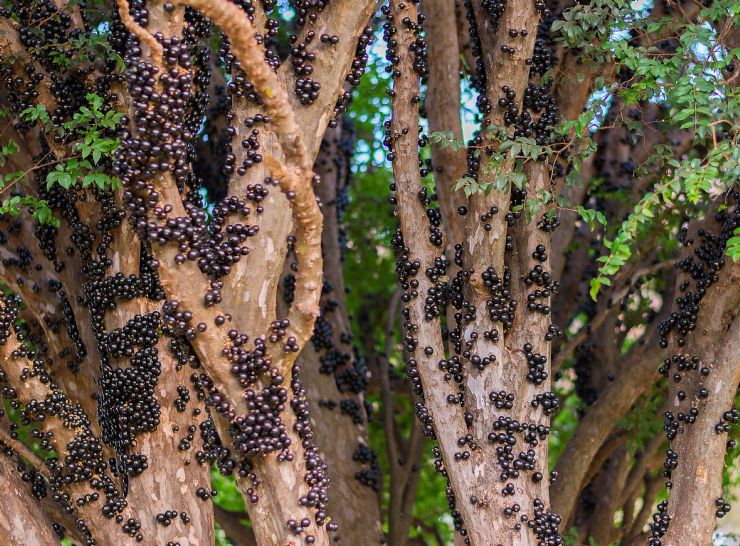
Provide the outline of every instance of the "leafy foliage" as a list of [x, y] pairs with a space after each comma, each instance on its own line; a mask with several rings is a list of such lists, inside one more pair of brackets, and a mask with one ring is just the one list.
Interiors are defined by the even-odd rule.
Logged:
[[652, 190], [643, 196], [635, 206], [632, 213], [624, 220], [613, 240], [604, 239], [604, 244], [610, 253], [597, 259], [603, 265], [599, 268], [598, 275], [590, 282], [590, 295], [595, 300], [601, 287], [611, 285], [609, 277], [614, 275], [625, 265], [632, 255], [632, 245], [642, 225], [651, 224], [661, 207], [668, 208], [679, 206], [698, 204], [703, 197], [707, 197], [712, 190], [727, 191], [738, 179], [740, 150], [725, 140], [709, 151], [706, 157], [702, 159], [695, 158], [679, 161], [673, 158], [660, 157], [656, 154], [653, 159], [668, 167], [665, 179], [655, 185]]
[[728, 240], [727, 247], [727, 254], [735, 261], [740, 261], [740, 228], [737, 228], [733, 234], [734, 236]]

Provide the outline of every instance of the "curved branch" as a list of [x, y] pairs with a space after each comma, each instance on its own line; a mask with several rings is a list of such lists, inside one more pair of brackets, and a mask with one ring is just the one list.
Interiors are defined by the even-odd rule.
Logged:
[[39, 473], [43, 473], [46, 468], [46, 462], [42, 459], [27, 446], [18, 439], [13, 437], [3, 426], [0, 426], [0, 443], [5, 445], [13, 451], [20, 457], [26, 461]]
[[119, 15], [122, 22], [130, 32], [136, 36], [139, 40], [150, 48], [151, 52], [152, 58], [156, 65], [161, 65], [164, 51], [162, 46], [153, 35], [135, 21], [130, 13], [130, 8], [128, 0], [116, 0], [117, 2]]
[[[313, 178], [312, 163], [304, 143], [303, 132], [297, 123], [287, 95], [277, 76], [264, 61], [264, 51], [254, 36], [254, 30], [246, 14], [236, 5], [226, 1], [200, 0], [176, 0], [179, 4], [188, 5], [202, 12], [221, 28], [229, 39], [231, 49], [255, 87], [263, 101], [285, 158], [284, 163], [269, 155], [264, 156], [266, 164], [281, 181], [281, 189], [290, 200], [296, 225], [296, 253], [299, 263], [294, 305], [291, 309], [290, 320], [300, 346], [309, 338], [317, 315], [321, 286], [322, 262], [320, 242], [323, 218], [313, 193], [311, 182]], [[293, 358], [286, 358], [283, 369], [288, 370], [297, 355], [292, 352]]]
[[176, 0], [177, 4], [189, 6], [198, 10], [211, 19], [228, 36], [231, 49], [260, 95], [287, 160], [297, 166], [301, 171], [301, 175], [307, 176], [311, 171], [312, 162], [309, 158], [304, 141], [303, 133], [297, 123], [286, 92], [275, 74], [266, 63], [264, 59], [264, 50], [254, 37], [255, 31], [251, 22], [244, 11], [235, 4], [222, 0]]

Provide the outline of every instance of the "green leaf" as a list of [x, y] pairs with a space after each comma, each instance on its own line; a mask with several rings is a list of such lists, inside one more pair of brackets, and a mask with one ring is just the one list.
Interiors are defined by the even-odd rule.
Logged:
[[526, 175], [522, 172], [512, 172], [509, 177], [514, 185], [519, 189], [523, 189], [526, 185], [527, 179]]
[[42, 102], [32, 107], [27, 108], [20, 113], [21, 119], [26, 122], [32, 122], [41, 121], [43, 125], [50, 123], [50, 118], [45, 106]]
[[466, 187], [472, 186], [477, 184], [476, 180], [470, 177], [462, 177], [456, 181], [453, 189], [456, 191]]
[[734, 230], [733, 234], [734, 236], [728, 239], [726, 249], [727, 254], [732, 260], [736, 262], [740, 261], [740, 226]]
[[597, 301], [597, 298], [601, 285], [600, 281], [601, 279], [597, 277], [590, 280], [590, 286], [589, 295], [593, 301]]
[[14, 139], [10, 139], [7, 144], [0, 148], [0, 152], [5, 156], [14, 155], [18, 150], [18, 146]]

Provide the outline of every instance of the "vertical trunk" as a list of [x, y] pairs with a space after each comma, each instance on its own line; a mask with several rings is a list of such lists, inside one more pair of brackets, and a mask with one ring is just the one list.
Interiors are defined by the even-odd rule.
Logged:
[[[506, 349], [498, 336], [483, 334], [497, 327], [503, 339], [503, 325], [490, 322], [488, 314], [491, 292], [484, 284], [483, 272], [489, 267], [503, 277], [509, 191], [473, 196], [470, 201], [466, 231], [468, 246], [463, 270], [456, 281], [470, 285], [467, 322], [457, 319], [465, 350], [458, 346], [448, 361], [431, 297], [446, 269], [438, 260], [442, 252], [430, 239], [418, 168], [418, 111], [415, 99], [420, 91], [414, 56], [419, 49], [416, 7], [392, 1], [386, 31], [398, 60], [394, 65], [393, 115], [387, 139], [392, 153], [398, 216], [403, 237], [397, 269], [407, 305], [403, 311], [406, 347], [412, 358], [407, 359], [408, 373], [416, 390], [424, 392], [424, 406], [416, 406], [426, 434], [435, 434], [455, 499], [455, 508], [461, 516], [467, 541], [476, 546], [492, 544], [531, 544], [556, 538], [558, 518], [548, 510], [546, 437], [549, 432], [543, 398], [535, 399], [535, 392], [545, 395], [549, 384], [546, 364], [537, 385], [526, 382], [526, 366], [510, 366], [511, 362], [524, 356], [523, 344], [532, 343], [529, 358], [536, 352], [549, 359], [549, 343], [545, 338], [549, 323], [544, 316], [530, 315], [521, 304], [514, 331], [506, 338]], [[485, 57], [491, 101], [500, 92], [500, 85], [507, 85], [521, 97], [530, 73], [526, 60], [531, 54], [536, 33], [536, 9], [506, 9], [499, 24], [502, 29], [530, 29], [511, 60], [494, 54], [493, 49], [485, 49], [492, 57]], [[532, 252], [549, 237], [533, 223], [517, 228], [513, 237], [516, 254], [511, 261], [512, 294], [525, 295], [521, 278], [529, 273]], [[518, 443], [518, 433], [525, 432], [521, 449], [532, 448], [532, 453], [515, 465], [507, 461], [507, 471], [498, 457], [496, 431]], [[489, 393], [504, 389], [516, 396], [510, 412], [497, 416]], [[548, 179], [546, 166], [538, 163], [530, 173], [533, 192], [545, 187]], [[479, 33], [491, 41], [496, 29], [480, 8]], [[500, 213], [485, 227], [480, 217], [489, 213], [492, 206], [498, 206]], [[463, 363], [464, 375], [452, 383], [454, 363]], [[508, 415], [518, 421], [506, 434]], [[514, 166], [508, 162], [501, 167], [505, 173]], [[478, 368], [477, 364], [485, 358], [490, 364]], [[464, 394], [464, 405], [458, 402], [461, 389]]]
[[376, 458], [369, 448], [364, 392], [368, 371], [353, 352], [350, 327], [345, 300], [341, 250], [339, 242], [339, 219], [343, 188], [349, 174], [348, 158], [341, 146], [342, 130], [338, 128], [328, 130], [315, 164], [315, 170], [321, 180], [315, 191], [321, 200], [323, 217], [322, 248], [324, 271], [324, 285], [321, 302], [321, 314], [311, 342], [301, 352], [300, 361], [311, 410], [311, 421], [317, 444], [327, 462], [330, 480], [329, 514], [340, 525], [334, 539], [340, 544], [381, 544], [383, 540], [378, 493], [382, 484]]
[[[460, 49], [456, 26], [450, 23], [456, 19], [454, 0], [428, 0], [423, 7], [425, 17], [425, 31], [428, 49], [429, 69], [425, 107], [429, 123], [429, 132], [450, 131], [454, 140], [462, 141], [463, 136], [460, 115]], [[447, 235], [447, 253], [450, 257], [454, 256], [454, 245], [463, 243], [464, 229], [463, 217], [458, 214], [458, 208], [466, 204], [466, 199], [462, 192], [453, 190], [455, 182], [465, 174], [467, 166], [465, 149], [455, 150], [453, 146], [444, 146], [437, 144], [431, 148], [433, 170], [437, 195]]]
[[[725, 512], [721, 505], [723, 469], [728, 438], [726, 433], [735, 418], [732, 414], [740, 376], [740, 321], [737, 316], [740, 303], [740, 264], [727, 260], [725, 268], [719, 272], [718, 286], [711, 286], [707, 292], [716, 292], [723, 302], [720, 306], [702, 302], [699, 313], [702, 320], [686, 338], [685, 345], [666, 366], [671, 379], [669, 404], [670, 418], [666, 424], [670, 429], [669, 436], [675, 457], [666, 461], [672, 486], [669, 492], [667, 511], [669, 519], [667, 532], [662, 540], [664, 544], [680, 543], [699, 546], [709, 544], [717, 521], [716, 512]], [[734, 213], [735, 221], [723, 232], [730, 233], [737, 227], [740, 215], [736, 209]], [[702, 367], [710, 370], [706, 374], [701, 372]], [[691, 359], [698, 357], [698, 364]]]

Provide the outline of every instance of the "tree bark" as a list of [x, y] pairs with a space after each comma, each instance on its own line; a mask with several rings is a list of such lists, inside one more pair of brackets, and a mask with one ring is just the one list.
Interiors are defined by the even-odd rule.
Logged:
[[[460, 49], [456, 26], [449, 23], [456, 19], [454, 0], [428, 0], [423, 7], [423, 11], [426, 16], [424, 29], [427, 38], [429, 65], [429, 72], [425, 104], [430, 133], [449, 130], [454, 140], [462, 141], [463, 137], [460, 116]], [[464, 218], [457, 213], [458, 207], [465, 205], [467, 200], [461, 191], [453, 191], [455, 182], [465, 174], [467, 167], [466, 148], [455, 151], [454, 147], [432, 144], [431, 149], [436, 191], [447, 235], [447, 256], [454, 256], [454, 244], [461, 244], [464, 238]]]
[[[509, 202], [509, 192], [492, 191], [488, 196], [474, 195], [469, 202], [466, 229], [467, 251], [464, 265], [471, 271], [466, 280], [471, 286], [470, 302], [477, 311], [472, 321], [464, 326], [464, 339], [473, 354], [496, 357], [483, 373], [470, 366], [464, 384], [465, 407], [448, 403], [448, 396], [457, 396], [453, 386], [440, 376], [439, 362], [445, 355], [438, 319], [428, 320], [423, 297], [435, 286], [428, 276], [440, 252], [429, 240], [425, 209], [418, 197], [420, 179], [417, 167], [418, 111], [413, 99], [419, 92], [418, 76], [413, 72], [413, 60], [407, 50], [416, 38], [407, 21], [417, 21], [413, 5], [391, 3], [392, 24], [398, 27], [396, 50], [399, 58], [394, 77], [393, 113], [390, 135], [398, 213], [404, 245], [399, 264], [416, 261], [427, 274], [415, 276], [411, 286], [405, 278], [401, 278], [407, 304], [404, 312], [407, 348], [413, 353], [408, 365], [420, 379], [430, 419], [426, 421], [426, 410], [417, 409], [425, 428], [433, 427], [456, 500], [455, 507], [461, 513], [467, 537], [474, 546], [499, 543], [514, 544], [535, 544], [538, 539], [524, 526], [517, 528], [514, 521], [500, 517], [501, 511], [516, 502], [532, 518], [549, 518], [546, 481], [521, 477], [509, 495], [498, 496], [500, 469], [496, 462], [496, 446], [487, 440], [496, 419], [489, 393], [503, 388], [517, 396], [511, 416], [523, 423], [544, 423], [542, 409], [530, 404], [537, 388], [526, 383], [524, 373], [509, 364], [523, 352], [519, 343], [532, 342], [534, 350], [549, 356], [549, 344], [540, 328], [546, 319], [518, 316], [517, 327], [505, 344], [484, 340], [483, 332], [498, 326], [487, 319], [486, 305], [490, 295], [479, 275], [491, 265], [499, 275], [504, 275], [505, 216]], [[529, 69], [525, 62], [534, 47], [537, 16], [534, 6], [523, 9], [506, 9], [499, 24], [501, 28], [530, 29], [512, 59], [493, 54], [494, 32], [487, 16], [479, 17], [479, 31], [484, 48], [489, 97], [498, 96], [501, 85], [508, 85], [520, 98], [529, 77]], [[527, 271], [535, 247], [548, 238], [535, 227], [536, 221], [522, 227], [513, 236], [518, 252], [512, 265], [512, 279], [516, 284]], [[533, 192], [547, 184], [546, 166], [538, 163], [529, 173]], [[486, 230], [479, 218], [495, 205], [502, 212], [491, 221], [492, 230]], [[462, 454], [460, 446], [469, 432], [473, 437], [469, 461], [455, 459]], [[547, 459], [546, 442], [534, 440], [537, 461], [541, 466]], [[499, 113], [493, 113], [490, 122], [501, 121]], [[530, 318], [536, 323], [531, 331], [527, 330]], [[548, 382], [539, 386], [546, 391]], [[503, 170], [513, 168], [509, 162]]]
[[[613, 381], [609, 383], [580, 422], [568, 445], [556, 465], [556, 470], [561, 477], [550, 490], [554, 506], [567, 526], [572, 520], [576, 502], [593, 459], [608, 436], [614, 423], [627, 413], [637, 399], [659, 379], [658, 367], [661, 361], [662, 351], [658, 348], [657, 331], [653, 328], [643, 336], [643, 341], [633, 346], [624, 358], [622, 369]], [[723, 333], [726, 329], [728, 317], [734, 312], [740, 292], [739, 283], [734, 282], [734, 270], [720, 272], [718, 281], [708, 288], [700, 303], [696, 331], [706, 332], [714, 346], [720, 346]], [[714, 215], [710, 210], [702, 221], [692, 223], [690, 233], [696, 235], [699, 229], [716, 230]], [[680, 293], [679, 287], [687, 278], [680, 274], [675, 281], [676, 293]], [[690, 247], [683, 251], [682, 257], [691, 255], [694, 249]]]
[[[693, 407], [700, 411], [694, 423], [678, 423], [679, 429], [670, 446], [677, 455], [677, 467], [671, 471], [672, 487], [669, 491], [668, 512], [670, 522], [664, 540], [665, 544], [709, 545], [716, 525], [715, 512], [720, 509], [714, 502], [722, 496], [722, 478], [726, 452], [727, 434], [719, 433], [715, 428], [722, 420], [723, 414], [732, 408], [740, 381], [740, 321], [737, 317], [740, 303], [740, 264], [727, 261], [727, 271], [722, 271], [719, 286], [709, 288], [721, 294], [724, 304], [713, 307], [702, 306], [707, 319], [700, 323], [686, 342], [686, 356], [694, 354], [700, 357], [702, 366], [709, 366], [710, 372], [707, 378], [692, 370], [679, 374], [684, 377], [678, 382], [672, 380], [670, 390], [670, 409], [677, 418], [680, 411], [686, 412]], [[709, 394], [703, 399], [697, 394], [700, 388], [706, 388]], [[682, 390], [687, 396], [687, 401], [680, 401], [678, 394]]]
[[[334, 540], [341, 544], [380, 544], [383, 538], [378, 493], [371, 482], [363, 483], [360, 478], [366, 473], [369, 479], [377, 469], [372, 466], [377, 461], [365, 460], [370, 446], [362, 382], [367, 380], [365, 369], [357, 364], [351, 341], [351, 332], [345, 299], [345, 287], [342, 269], [342, 252], [339, 241], [339, 206], [340, 194], [349, 174], [348, 159], [341, 148], [342, 126], [328, 130], [315, 164], [315, 169], [321, 180], [315, 190], [321, 201], [323, 218], [322, 249], [324, 272], [324, 286], [321, 302], [321, 325], [330, 327], [330, 336], [317, 332], [317, 341], [307, 344], [299, 356], [311, 411], [311, 421], [317, 444], [328, 462], [331, 487], [329, 510], [333, 520], [340, 524]], [[347, 360], [333, 371], [322, 363], [326, 358], [330, 367], [333, 359]], [[343, 402], [351, 405], [358, 413], [350, 414], [340, 409]], [[358, 374], [357, 383], [353, 382], [351, 373]], [[333, 401], [338, 407], [329, 406]]]
[[0, 489], [3, 493], [3, 510], [0, 510], [0, 543], [6, 546], [51, 546], [60, 544], [59, 536], [52, 530], [52, 523], [44, 512], [38, 502], [34, 502], [30, 495], [29, 485], [22, 481], [15, 464], [6, 456], [0, 454]]

